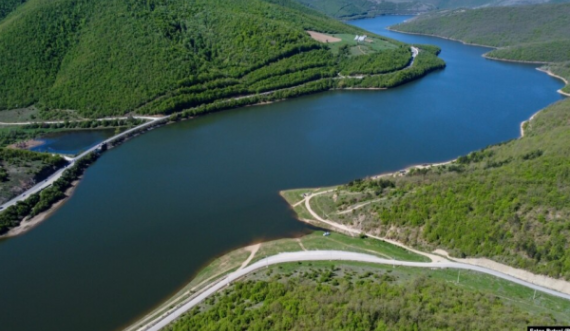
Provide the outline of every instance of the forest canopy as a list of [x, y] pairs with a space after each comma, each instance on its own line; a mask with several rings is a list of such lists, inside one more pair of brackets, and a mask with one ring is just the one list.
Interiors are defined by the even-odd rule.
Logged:
[[[17, 7], [17, 15], [11, 15], [0, 21], [0, 71], [0, 109], [14, 109], [35, 105], [43, 111], [72, 109], [87, 117], [99, 117], [129, 113], [169, 113], [226, 98], [301, 85], [319, 79], [334, 76], [347, 65], [324, 44], [312, 39], [305, 31], [310, 30], [326, 33], [365, 34], [361, 29], [339, 22], [290, 0], [190, 0], [113, 1], [109, 0], [30, 0]], [[410, 60], [408, 50], [395, 54], [369, 54], [360, 57], [375, 57], [359, 69], [367, 73], [390, 72], [401, 68]], [[405, 47], [402, 43], [377, 36], [373, 36], [397, 47]], [[372, 71], [373, 64], [380, 68]]]

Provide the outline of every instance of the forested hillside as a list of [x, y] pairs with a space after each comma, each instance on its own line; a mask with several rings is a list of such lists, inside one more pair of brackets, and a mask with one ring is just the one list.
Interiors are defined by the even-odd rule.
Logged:
[[[313, 199], [328, 217], [338, 222], [347, 224], [429, 250], [440, 248], [450, 251], [455, 257], [486, 257], [509, 265], [558, 278], [570, 279], [570, 168], [570, 100], [565, 100], [547, 108], [524, 126], [525, 134], [523, 138], [492, 146], [461, 157], [451, 164], [437, 167], [414, 169], [404, 174], [380, 179], [357, 180], [338, 188], [336, 192], [317, 197]], [[371, 203], [349, 213], [338, 214], [367, 201]]]
[[336, 18], [343, 19], [352, 19], [377, 16], [381, 15], [400, 14], [407, 14], [411, 15], [436, 9], [433, 5], [427, 1], [403, 1], [399, 0], [385, 1], [363, 0], [296, 0], [309, 7]]
[[342, 19], [352, 19], [385, 15], [413, 15], [441, 9], [472, 8], [490, 6], [507, 6], [537, 4], [548, 2], [557, 3], [568, 2], [568, 0], [463, 0], [295, 0], [301, 3], [324, 13], [330, 16]]
[[0, 20], [1, 20], [13, 11], [20, 5], [24, 3], [27, 0], [4, 0], [0, 1]]
[[[558, 4], [554, 5], [545, 5], [487, 8], [468, 10], [443, 11], [431, 14], [422, 15], [410, 21], [391, 27], [399, 31], [436, 35], [459, 40], [469, 43], [500, 47], [523, 45], [541, 43], [566, 41], [570, 40], [570, 4]], [[548, 52], [562, 46], [558, 45], [549, 45], [551, 50], [544, 48], [542, 56], [544, 61], [549, 61]]]
[[[517, 61], [545, 63], [556, 63], [570, 61], [570, 4], [547, 4], [543, 5], [491, 8], [467, 10], [444, 11], [420, 16], [411, 21], [391, 27], [398, 31], [433, 35], [460, 40], [464, 42], [490, 46], [499, 48], [486, 54], [488, 58]], [[561, 75], [570, 81], [570, 76]]]
[[400, 268], [396, 269], [358, 265], [335, 265], [331, 263], [312, 263], [300, 262], [259, 271], [225, 290], [184, 315], [165, 329], [169, 331], [210, 330], [417, 330], [511, 330], [522, 329], [529, 325], [550, 325], [568, 323], [568, 305], [562, 299], [547, 303], [553, 298], [545, 298], [532, 302], [526, 297], [533, 294], [494, 279], [472, 274], [464, 275], [460, 285], [456, 283], [456, 271], [429, 271]]
[[[29, 0], [17, 9], [17, 15], [10, 15], [0, 22], [0, 72], [0, 109], [12, 109], [35, 105], [45, 113], [53, 109], [73, 109], [88, 117], [122, 114], [133, 111], [149, 113], [170, 112], [228, 97], [299, 85], [325, 77], [335, 76], [342, 68], [342, 60], [326, 45], [310, 38], [306, 31], [310, 30], [328, 33], [365, 34], [361, 30], [337, 21], [288, 0], [213, 0], [176, 0], [122, 1], [100, 0]], [[398, 42], [386, 40], [395, 49], [406, 46]], [[386, 65], [393, 70], [403, 68], [408, 60], [402, 65]], [[367, 54], [366, 57], [382, 56], [390, 58], [389, 49], [385, 55]], [[396, 63], [400, 63], [399, 56], [401, 52], [394, 55]]]

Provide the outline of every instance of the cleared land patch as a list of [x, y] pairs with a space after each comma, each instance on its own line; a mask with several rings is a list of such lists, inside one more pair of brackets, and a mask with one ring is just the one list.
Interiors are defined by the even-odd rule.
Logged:
[[321, 33], [313, 31], [307, 31], [312, 38], [320, 42], [327, 43], [331, 43], [340, 42], [342, 39], [336, 37]]

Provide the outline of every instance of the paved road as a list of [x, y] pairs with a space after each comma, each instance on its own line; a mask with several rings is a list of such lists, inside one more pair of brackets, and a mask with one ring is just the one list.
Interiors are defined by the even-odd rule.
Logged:
[[[86, 119], [82, 120], [60, 121], [40, 121], [18, 122], [0, 122], [0, 125], [12, 125], [17, 126], [33, 124], [59, 124], [68, 122], [72, 123], [73, 122], [81, 122], [92, 121], [92, 119]], [[129, 118], [130, 117], [126, 117], [122, 116], [124, 117], [111, 117], [95, 119], [99, 121], [118, 120], [125, 120]], [[156, 119], [156, 117], [146, 116], [133, 116], [133, 118], [138, 119], [152, 120]]]
[[[109, 143], [126, 136], [133, 132], [155, 124], [158, 121], [167, 119], [168, 116], [163, 117], [136, 117], [134, 118], [147, 119], [150, 121], [116, 135], [87, 150], [73, 158], [66, 158], [70, 163], [65, 167], [60, 169], [41, 182], [14, 198], [0, 206], [0, 212], [18, 202], [26, 199], [31, 195], [39, 192], [48, 187], [58, 180], [66, 169], [71, 166], [78, 160], [92, 152], [93, 152], [103, 144]], [[111, 118], [115, 120], [119, 118]]]
[[338, 251], [300, 251], [302, 252], [283, 253], [263, 259], [243, 269], [236, 271], [204, 291], [195, 298], [176, 309], [153, 325], [141, 330], [150, 331], [158, 331], [209, 297], [229, 284], [250, 273], [271, 265], [290, 262], [305, 261], [354, 261], [390, 265], [424, 268], [428, 268], [470, 270], [487, 274], [548, 294], [570, 300], [570, 295], [562, 293], [529, 283], [502, 273], [481, 267], [454, 262], [449, 261], [445, 262], [410, 262], [385, 259], [370, 255], [361, 253]]

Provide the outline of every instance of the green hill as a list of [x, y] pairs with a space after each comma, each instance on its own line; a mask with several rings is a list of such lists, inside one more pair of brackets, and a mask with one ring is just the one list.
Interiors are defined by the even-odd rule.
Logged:
[[[570, 40], [570, 4], [559, 4], [555, 5], [545, 5], [489, 8], [466, 10], [465, 9], [439, 12], [422, 15], [413, 20], [392, 27], [398, 31], [427, 34], [441, 36], [455, 39], [470, 43], [486, 45], [494, 47], [502, 47], [534, 44]], [[547, 51], [543, 52], [544, 61], [549, 61]], [[555, 45], [550, 45], [552, 49], [563, 46]]]
[[[468, 10], [461, 10], [445, 11], [423, 15], [411, 21], [391, 27], [397, 31], [433, 35], [498, 48], [486, 54], [489, 58], [514, 61], [545, 63], [556, 63], [570, 61], [570, 4], [546, 4], [544, 5], [487, 8]], [[565, 70], [558, 65], [551, 65], [551, 70], [560, 74], [564, 77], [570, 78], [565, 74]], [[563, 91], [570, 92], [568, 85]]]
[[[525, 134], [523, 138], [492, 146], [461, 157], [451, 164], [437, 167], [413, 169], [404, 174], [378, 179], [357, 180], [339, 187], [336, 191], [312, 199], [323, 213], [336, 222], [360, 227], [365, 231], [393, 238], [429, 250], [440, 248], [447, 250], [455, 257], [486, 257], [505, 264], [558, 278], [570, 279], [570, 131], [570, 100], [564, 100], [545, 109], [524, 126]], [[368, 201], [371, 203], [350, 213], [339, 213]]]
[[336, 18], [343, 19], [352, 19], [377, 16], [381, 15], [402, 14], [407, 14], [411, 15], [436, 9], [437, 8], [427, 1], [403, 1], [399, 0], [385, 1], [361, 0], [296, 0], [309, 7]]
[[[220, 99], [274, 89], [296, 86], [325, 77], [336, 76], [344, 64], [334, 50], [310, 37], [305, 31], [312, 30], [326, 33], [365, 34], [362, 30], [334, 20], [289, 0], [191, 0], [112, 1], [108, 0], [30, 0], [17, 7], [0, 21], [0, 71], [0, 110], [20, 108], [35, 105], [42, 110], [45, 118], [57, 116], [56, 110], [72, 109], [87, 117], [123, 114], [133, 111], [149, 113], [171, 112]], [[365, 57], [393, 57], [396, 64], [401, 62], [403, 53], [388, 55], [399, 47], [409, 47], [397, 42], [374, 36], [390, 47]], [[400, 69], [403, 65], [392, 65], [391, 70]]]

